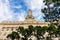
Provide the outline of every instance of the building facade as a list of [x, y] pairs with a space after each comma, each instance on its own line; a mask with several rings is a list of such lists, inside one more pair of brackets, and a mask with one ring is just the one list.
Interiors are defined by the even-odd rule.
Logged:
[[32, 11], [30, 10], [28, 10], [28, 14], [25, 20], [23, 21], [2, 21], [0, 24], [0, 40], [5, 40], [7, 35], [8, 34], [12, 32], [13, 31], [11, 30], [16, 31], [16, 29], [20, 26], [26, 28], [28, 28], [29, 25], [38, 26], [46, 26], [50, 23], [48, 22], [40, 21], [36, 21], [32, 15]]

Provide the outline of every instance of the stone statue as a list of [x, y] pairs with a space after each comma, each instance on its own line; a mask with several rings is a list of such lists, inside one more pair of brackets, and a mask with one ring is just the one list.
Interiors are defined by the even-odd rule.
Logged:
[[28, 12], [28, 16], [32, 16], [32, 12], [29, 8]]
[[32, 10], [29, 9], [28, 11], [28, 15], [27, 15], [26, 19], [34, 19], [34, 17], [32, 15]]

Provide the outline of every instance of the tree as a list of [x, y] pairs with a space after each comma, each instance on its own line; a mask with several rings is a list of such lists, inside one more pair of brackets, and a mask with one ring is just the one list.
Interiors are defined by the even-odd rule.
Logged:
[[11, 35], [13, 34], [9, 34], [8, 33], [7, 38], [11, 38], [9, 39], [14, 40], [16, 38]]
[[19, 27], [18, 30], [18, 32], [24, 36], [23, 40], [28, 40], [28, 38], [32, 35], [33, 29], [34, 27], [31, 25], [29, 25], [28, 28], [24, 29], [23, 27]]
[[46, 26], [42, 27], [40, 26], [36, 26], [35, 29], [35, 35], [37, 38], [37, 40], [45, 39], [44, 38], [43, 34], [44, 35], [45, 34], [47, 27]]
[[33, 31], [34, 31], [34, 27], [31, 25], [29, 25], [28, 28], [29, 31], [28, 32], [29, 35], [27, 36], [32, 35]]
[[16, 39], [19, 40], [20, 36], [19, 36], [18, 32], [14, 32], [14, 31], [6, 36], [8, 37], [6, 38], [10, 38], [12, 40]]
[[19, 33], [20, 34], [25, 37], [23, 38], [21, 39], [23, 40], [27, 40], [26, 35], [26, 29], [25, 31], [24, 27], [19, 27], [17, 30]]
[[60, 37], [60, 28], [57, 28], [56, 32], [55, 30], [55, 35], [56, 37]]
[[56, 29], [55, 25], [51, 24], [48, 26], [47, 32], [50, 34], [48, 36], [49, 40], [52, 40], [52, 35], [55, 33], [53, 32], [57, 30]]
[[[53, 22], [54, 21], [58, 19], [60, 19], [60, 7], [59, 9], [60, 5], [60, 0], [45, 0], [42, 2], [44, 2], [46, 7], [42, 9], [42, 13], [43, 12], [45, 16], [44, 17], [45, 21]], [[52, 6], [51, 7], [51, 5], [52, 5]]]
[[34, 29], [33, 25], [29, 25], [28, 28], [29, 31], [27, 33], [28, 37], [30, 37], [30, 40], [32, 40], [31, 37], [32, 34], [33, 36]]
[[[57, 36], [59, 34], [58, 29], [57, 30], [54, 26], [53, 28], [53, 25], [51, 25], [52, 24], [56, 25], [59, 29], [60, 27], [59, 21], [60, 19], [60, 0], [45, 0], [43, 1], [45, 4], [45, 8], [44, 8], [41, 10], [42, 12], [45, 16], [42, 18], [46, 19], [44, 20], [50, 22], [51, 24], [50, 25], [48, 28], [48, 31], [50, 36], [50, 40], [51, 40], [51, 36], [53, 33]], [[56, 21], [56, 23], [53, 22]]]

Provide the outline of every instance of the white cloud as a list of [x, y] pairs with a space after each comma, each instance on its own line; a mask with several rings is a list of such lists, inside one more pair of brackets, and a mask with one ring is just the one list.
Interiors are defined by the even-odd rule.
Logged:
[[19, 9], [23, 7], [20, 5], [16, 6], [13, 6], [13, 8], [16, 8]]
[[17, 8], [21, 8], [23, 6], [20, 5], [18, 6], [15, 7]]
[[26, 12], [22, 10], [21, 14], [20, 12], [15, 14], [17, 15], [17, 18], [20, 22], [21, 21], [25, 20], [26, 14]]
[[40, 10], [35, 10], [34, 12], [33, 10], [33, 15], [37, 21], [43, 21], [43, 18], [44, 14], [42, 14]]
[[[13, 21], [18, 20], [23, 21], [25, 18], [26, 13], [25, 15], [26, 12], [22, 10], [20, 11], [22, 12], [14, 13], [13, 10], [12, 12], [10, 8], [9, 1], [7, 0], [0, 0], [0, 21], [8, 20]], [[20, 5], [18, 6], [12, 6], [15, 8], [21, 8], [23, 6]]]
[[[5, 0], [5, 1], [4, 0], [0, 0], [0, 21], [3, 21], [3, 20], [12, 20], [13, 18], [12, 12], [9, 10], [9, 1], [8, 0]], [[3, 2], [4, 1], [4, 2]]]
[[41, 9], [41, 8], [43, 5], [43, 0], [25, 0], [25, 1], [30, 9], [34, 10], [37, 9]]

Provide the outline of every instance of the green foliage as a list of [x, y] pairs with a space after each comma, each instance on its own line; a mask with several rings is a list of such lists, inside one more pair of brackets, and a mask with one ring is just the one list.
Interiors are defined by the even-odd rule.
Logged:
[[[35, 26], [35, 27], [31, 25], [28, 26], [28, 28], [20, 27], [17, 29], [17, 32], [14, 32], [14, 31], [6, 36], [8, 37], [6, 38], [10, 38], [11, 40], [18, 39], [19, 40], [20, 36], [19, 34], [20, 34], [25, 37], [22, 37], [22, 40], [28, 40], [29, 37], [31, 37], [31, 35], [33, 35], [38, 39], [36, 40], [40, 40], [41, 39], [41, 40], [44, 39], [44, 36], [43, 36], [47, 31], [49, 33], [46, 40], [51, 40], [53, 34], [54, 35], [56, 36], [54, 37], [58, 37], [58, 34], [60, 37], [60, 28], [56, 28], [54, 24], [49, 24], [51, 25], [40, 27], [42, 26]], [[34, 31], [34, 34], [33, 33]], [[49, 35], [50, 35], [50, 36], [49, 37]], [[31, 39], [32, 38], [30, 38], [30, 39]], [[41, 38], [42, 37], [42, 39]]]
[[18, 39], [19, 40], [20, 37], [18, 33], [13, 31], [12, 33], [7, 35], [7, 38], [10, 38], [11, 40]]
[[31, 36], [34, 29], [35, 28], [31, 25], [29, 25], [28, 28], [24, 29], [26, 28], [20, 27], [16, 30], [25, 37], [24, 38], [25, 40], [29, 39], [27, 38]]
[[32, 35], [34, 30], [34, 27], [31, 25], [28, 26], [29, 32], [28, 30], [29, 35]]
[[50, 24], [47, 30], [49, 31], [53, 31], [57, 29], [56, 28], [55, 25], [51, 24]]
[[35, 29], [37, 35], [43, 35], [41, 33], [42, 31], [42, 27], [40, 26], [36, 26]]
[[57, 31], [56, 31], [59, 36], [60, 36], [60, 28], [57, 28]]
[[[42, 1], [46, 4], [44, 5], [48, 7], [46, 7], [41, 10], [42, 12], [42, 14], [43, 12], [45, 16], [44, 17], [45, 21], [47, 21], [51, 22], [52, 20], [52, 23], [55, 19], [60, 18], [60, 7], [59, 9], [60, 5], [60, 0], [46, 0]], [[52, 6], [49, 5], [54, 5]]]

